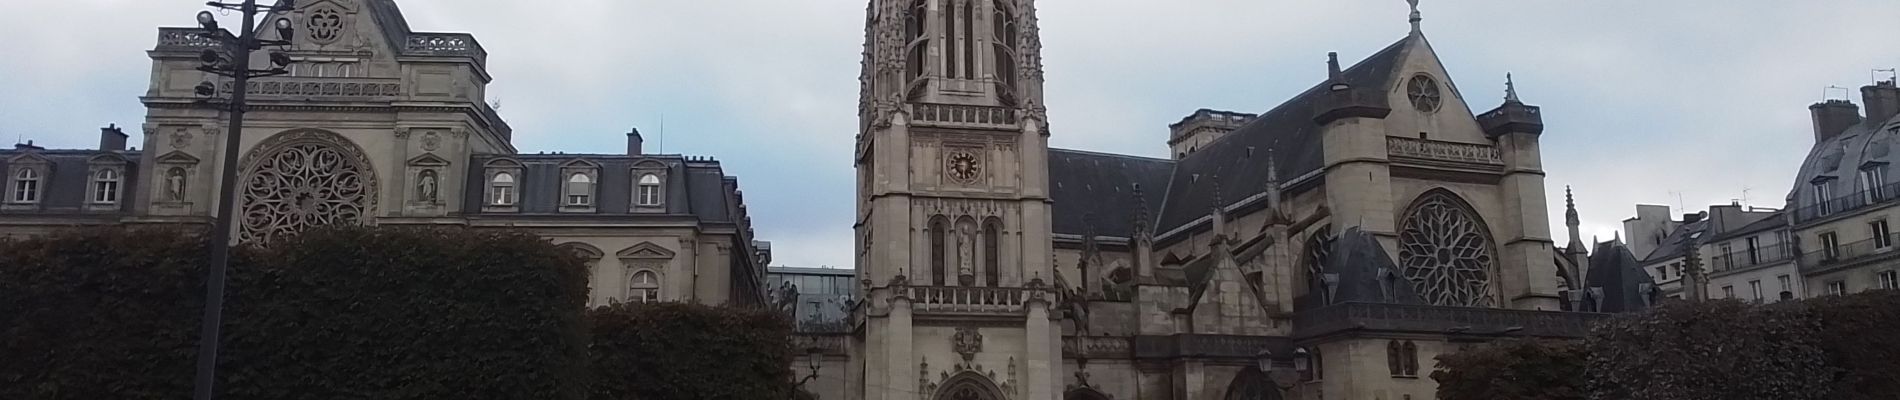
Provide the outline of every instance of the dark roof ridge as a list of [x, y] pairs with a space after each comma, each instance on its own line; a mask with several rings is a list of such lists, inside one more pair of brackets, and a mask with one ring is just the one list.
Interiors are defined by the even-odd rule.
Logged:
[[1084, 150], [1051, 147], [1047, 150], [1054, 152], [1056, 151], [1086, 155], [1111, 157], [1135, 159], [1146, 161], [1165, 162], [1172, 163], [1176, 160], [1146, 156], [1123, 154]]
[[[1283, 111], [1312, 111], [1310, 110], [1292, 110], [1287, 108], [1297, 104], [1308, 105], [1297, 100], [1321, 93], [1321, 89], [1328, 86], [1328, 80], [1322, 80], [1309, 88], [1299, 93], [1278, 104], [1273, 108], [1258, 114], [1246, 124], [1234, 130], [1232, 134], [1224, 135], [1207, 144], [1209, 147], [1238, 136], [1242, 132], [1259, 124], [1268, 123], [1269, 117]], [[1366, 56], [1351, 66], [1343, 70], [1343, 72], [1350, 72], [1367, 66], [1367, 63], [1390, 51], [1401, 51], [1412, 37], [1408, 36]], [[1184, 159], [1194, 158], [1195, 154], [1210, 154], [1203, 152], [1188, 154]]]

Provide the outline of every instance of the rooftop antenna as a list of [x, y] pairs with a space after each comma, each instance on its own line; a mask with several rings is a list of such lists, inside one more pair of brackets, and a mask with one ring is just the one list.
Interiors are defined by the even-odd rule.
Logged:
[[1830, 100], [1829, 95], [1836, 90], [1839, 90], [1842, 94], [1839, 100], [1847, 100], [1851, 93], [1849, 89], [1845, 87], [1834, 85], [1830, 85], [1824, 88], [1822, 101], [1826, 101]]
[[1885, 82], [1893, 82], [1900, 81], [1900, 72], [1895, 68], [1889, 68], [1885, 69], [1873, 69], [1871, 72], [1873, 83], [1877, 84], [1882, 82], [1879, 78], [1880, 73], [1884, 72], [1888, 74], [1889, 79]]
[[1685, 203], [1683, 193], [1679, 191], [1670, 191], [1669, 193], [1677, 197], [1678, 202], [1677, 205], [1677, 209], [1684, 213], [1688, 210]]
[[664, 150], [664, 141], [666, 129], [665, 122], [665, 116], [663, 112], [660, 116], [658, 143], [658, 150], [657, 154], [666, 154]]

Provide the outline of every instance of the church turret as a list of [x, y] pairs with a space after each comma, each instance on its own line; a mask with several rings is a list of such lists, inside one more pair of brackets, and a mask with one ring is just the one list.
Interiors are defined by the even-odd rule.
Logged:
[[1348, 80], [1342, 70], [1336, 53], [1329, 53], [1327, 65], [1329, 77], [1317, 102], [1313, 120], [1322, 128], [1323, 158], [1326, 167], [1324, 175], [1328, 193], [1326, 206], [1332, 213], [1334, 235], [1356, 226], [1380, 240], [1386, 249], [1397, 249], [1395, 218], [1390, 211], [1393, 204], [1385, 123], [1384, 119], [1392, 112], [1385, 90], [1377, 87], [1359, 87]]
[[[1547, 277], [1555, 275], [1557, 267], [1550, 257], [1555, 245], [1549, 229], [1546, 198], [1539, 140], [1544, 128], [1540, 108], [1522, 102], [1511, 75], [1507, 74], [1504, 102], [1499, 107], [1476, 117], [1486, 136], [1495, 141], [1505, 168], [1505, 174], [1500, 183], [1506, 208], [1518, 213], [1511, 218], [1515, 223], [1507, 227], [1507, 231], [1516, 233], [1521, 239], [1505, 245], [1504, 254], [1514, 263], [1525, 265], [1524, 269], [1503, 271], [1502, 277], [1512, 293], [1506, 293], [1514, 308], [1555, 310], [1560, 309], [1559, 287]], [[1571, 247], [1582, 250], [1574, 207], [1567, 213], [1567, 223], [1571, 224]], [[1577, 265], [1589, 265], [1577, 258], [1586, 256], [1572, 256]]]

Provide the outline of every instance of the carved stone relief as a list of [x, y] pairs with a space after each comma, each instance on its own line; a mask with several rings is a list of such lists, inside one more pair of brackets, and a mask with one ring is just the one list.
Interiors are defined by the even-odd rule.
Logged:
[[983, 342], [983, 338], [977, 328], [973, 327], [958, 327], [952, 339], [953, 349], [963, 357], [966, 362], [972, 361], [975, 355], [982, 351]]
[[245, 158], [240, 195], [240, 241], [259, 241], [292, 234], [313, 227], [336, 223], [352, 224], [369, 223], [375, 203], [376, 181], [370, 162], [355, 145], [332, 133], [315, 130], [300, 130], [280, 134], [262, 143]]

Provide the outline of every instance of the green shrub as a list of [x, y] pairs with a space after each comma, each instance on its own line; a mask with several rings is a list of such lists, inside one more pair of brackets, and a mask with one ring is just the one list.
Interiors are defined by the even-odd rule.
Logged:
[[[228, 398], [281, 399], [582, 399], [586, 393], [585, 271], [581, 260], [529, 234], [453, 229], [336, 228], [313, 231], [272, 245], [270, 249], [238, 251], [230, 270], [220, 368], [221, 388]], [[199, 235], [184, 231], [100, 229], [0, 243], [0, 399], [182, 399], [191, 393], [207, 247]]]
[[1828, 363], [1820, 342], [1821, 324], [1798, 306], [1757, 307], [1731, 300], [1703, 302], [1671, 302], [1649, 312], [1615, 317], [1597, 327], [1586, 342], [1589, 359], [1589, 388], [1594, 400], [1797, 400], [1826, 398], [1832, 383], [1833, 369]]
[[593, 339], [590, 350], [595, 379], [591, 400], [664, 399], [746, 400], [791, 398], [793, 391], [789, 366], [793, 356], [790, 321], [780, 314], [760, 309], [709, 306], [673, 303], [646, 304], [630, 303], [597, 308], [590, 312]]
[[1584, 400], [1585, 396], [1587, 355], [1581, 343], [1572, 341], [1507, 340], [1483, 345], [1470, 349], [1437, 357], [1437, 368], [1430, 376], [1438, 383], [1437, 398], [1443, 400]]
[[1829, 365], [1833, 366], [1835, 372], [1830, 399], [1848, 400], [1873, 399], [1892, 399], [1900, 395], [1900, 290], [1878, 290], [1843, 296], [1828, 296], [1802, 301], [1799, 306], [1805, 308], [1819, 321], [1820, 327], [1816, 341], [1823, 346]]

